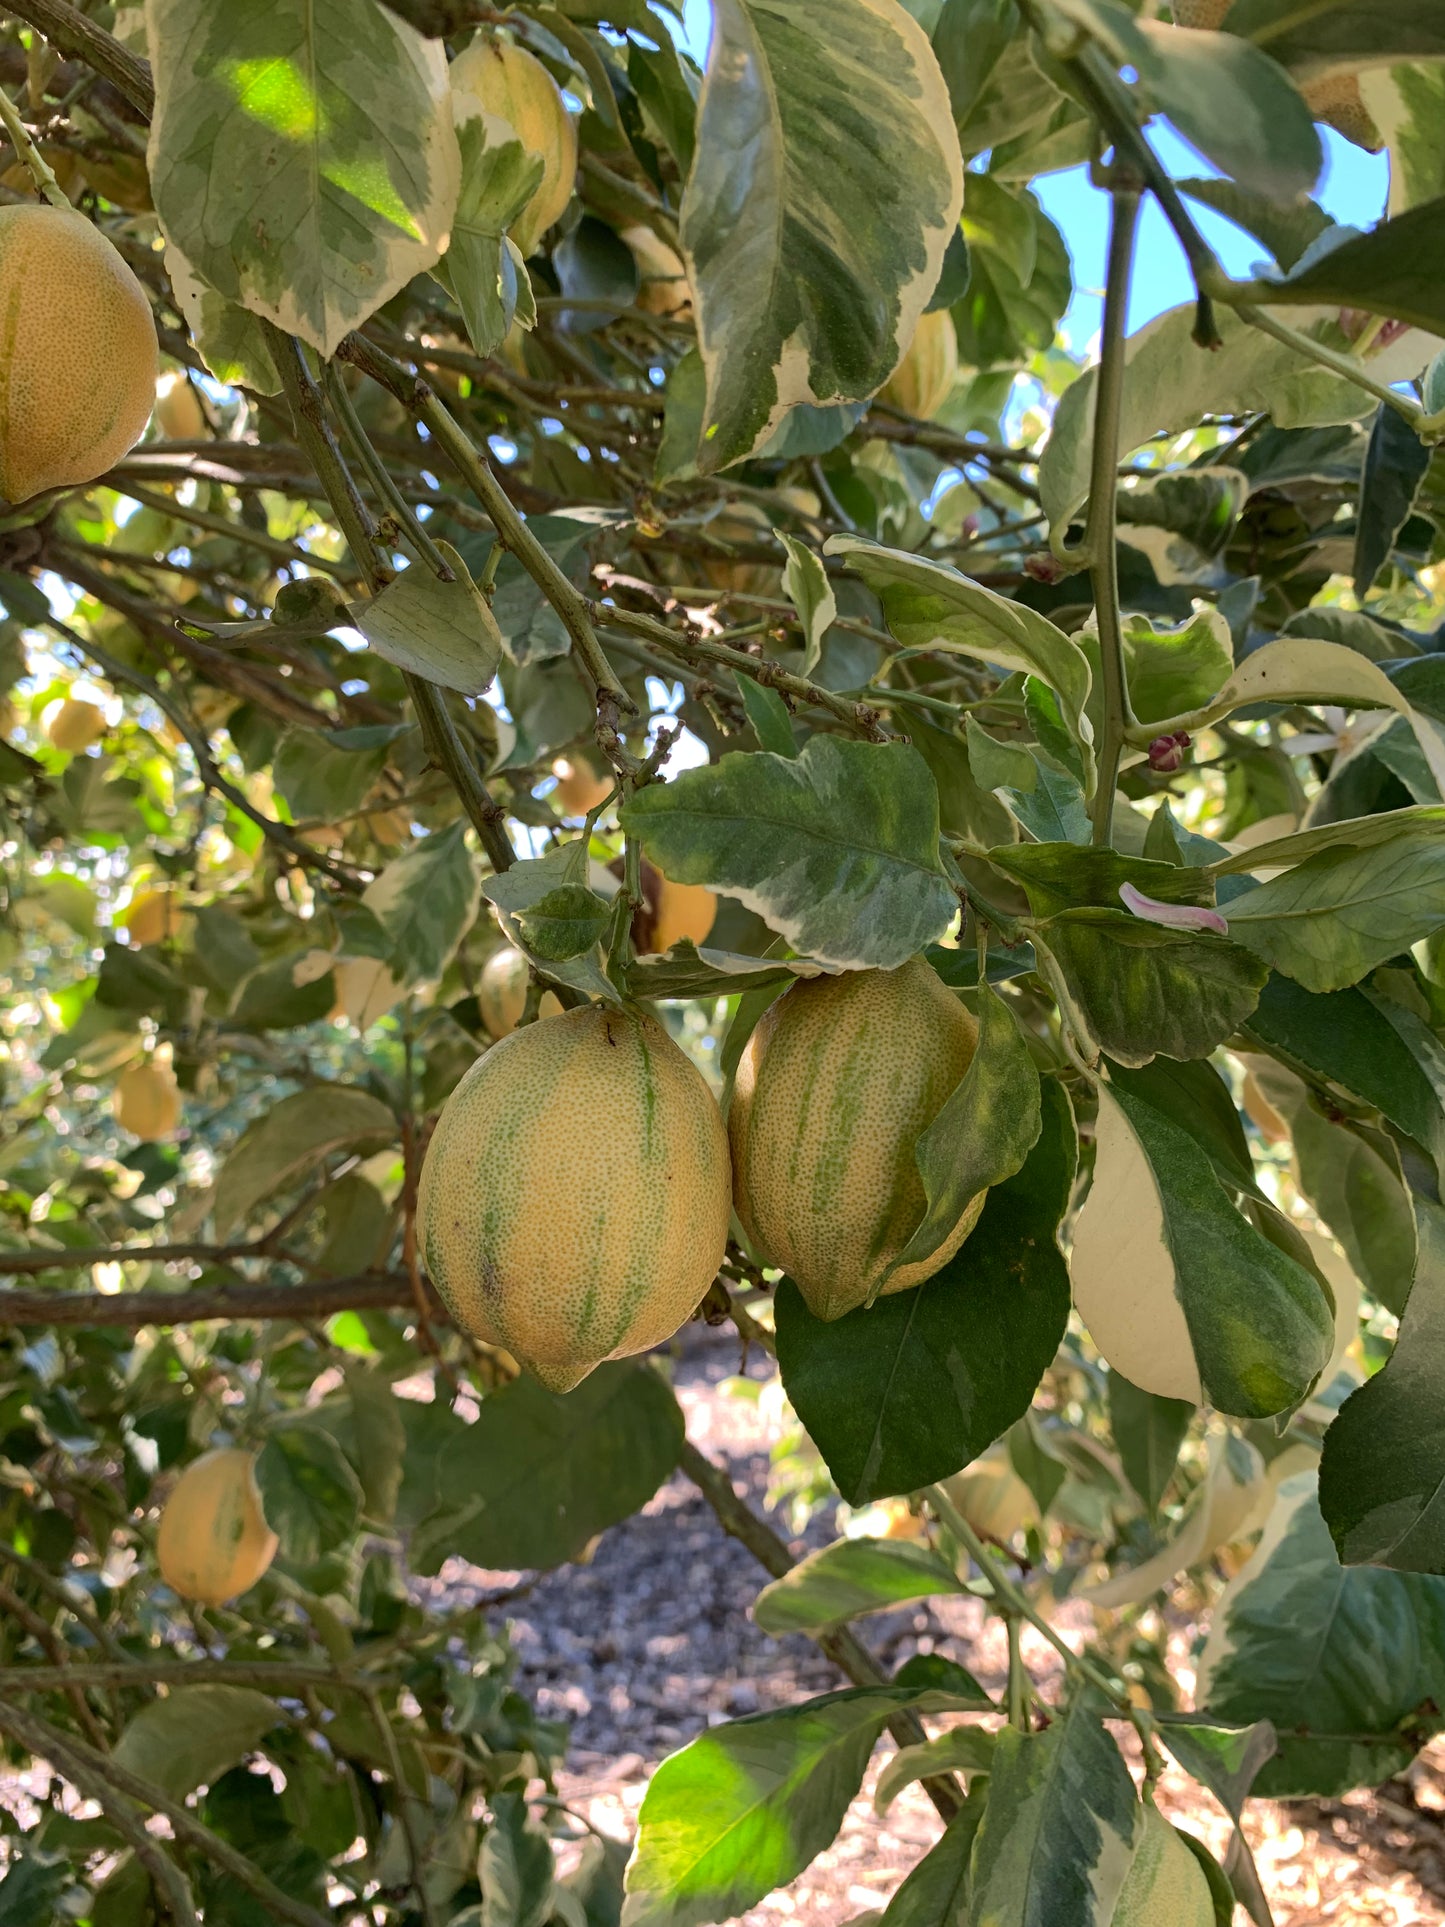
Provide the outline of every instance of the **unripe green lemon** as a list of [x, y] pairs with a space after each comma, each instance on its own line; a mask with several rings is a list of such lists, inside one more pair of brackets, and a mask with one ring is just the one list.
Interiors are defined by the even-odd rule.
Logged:
[[957, 378], [959, 366], [957, 339], [952, 318], [945, 308], [923, 314], [908, 349], [880, 393], [880, 399], [917, 419], [928, 419], [936, 413], [951, 392]]
[[488, 1343], [502, 1346], [552, 1391], [567, 1391], [604, 1360], [644, 1352], [672, 1335], [696, 1308], [712, 1281], [725, 1248], [731, 1206], [727, 1138], [717, 1105], [700, 1074], [654, 1018], [634, 1009], [591, 1006], [527, 1025], [490, 1049], [463, 1077], [441, 1114], [424, 1165], [418, 1200], [420, 1245], [431, 1277], [459, 1324]]
[[[967, 1069], [977, 1042], [977, 1024], [924, 961], [915, 958], [893, 971], [867, 970], [797, 982], [765, 1012], [741, 1056], [729, 1120], [736, 1209], [750, 1237], [769, 1262], [789, 1272], [815, 1316], [833, 1320], [866, 1301], [921, 1221], [927, 1200], [914, 1158], [915, 1146]], [[882, 1285], [888, 1294], [919, 1284], [947, 1263], [976, 1222], [983, 1205], [982, 1193], [965, 1208], [952, 1232], [931, 1258], [901, 1266]]]
[[1214, 1927], [1215, 1911], [1207, 1878], [1196, 1857], [1171, 1824], [1152, 1806], [1145, 1806], [1139, 1845], [1114, 1911], [1111, 1927]]
[[253, 1454], [240, 1448], [222, 1448], [205, 1453], [184, 1470], [163, 1507], [156, 1543], [157, 1562], [165, 1582], [180, 1596], [215, 1606], [249, 1590], [268, 1569], [278, 1548], [277, 1535], [267, 1526], [255, 1477]]
[[577, 130], [557, 85], [545, 67], [531, 53], [505, 37], [480, 31], [450, 65], [450, 79], [454, 95], [470, 95], [487, 113], [508, 123], [528, 155], [541, 155], [545, 167], [538, 188], [510, 230], [511, 237], [524, 256], [532, 254], [542, 234], [558, 220], [570, 201], [576, 177], [578, 148]]
[[149, 303], [139, 281], [110, 242], [82, 215], [63, 209], [29, 204], [0, 207], [0, 494], [15, 504], [53, 487], [89, 482], [113, 466], [140, 439], [155, 403], [158, 343]]

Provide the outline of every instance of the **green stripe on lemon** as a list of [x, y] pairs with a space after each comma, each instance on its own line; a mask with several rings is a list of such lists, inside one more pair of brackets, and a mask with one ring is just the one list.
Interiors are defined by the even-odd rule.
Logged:
[[498, 1043], [466, 1074], [443, 1111], [427, 1154], [418, 1200], [422, 1252], [436, 1287], [463, 1328], [509, 1351], [550, 1390], [567, 1391], [603, 1360], [642, 1352], [666, 1339], [691, 1315], [712, 1281], [724, 1251], [731, 1204], [727, 1133], [704, 1079], [655, 1019], [638, 1011], [591, 1007], [540, 1020]]
[[[767, 1259], [791, 1274], [815, 1316], [832, 1320], [866, 1301], [922, 1219], [926, 1200], [913, 1149], [967, 1069], [977, 1042], [976, 1022], [920, 958], [891, 971], [867, 970], [801, 981], [770, 1006], [751, 1037], [740, 1062], [729, 1120], [736, 1209], [751, 1239]], [[961, 1215], [951, 1234], [927, 1260], [901, 1267], [886, 1280], [885, 1292], [908, 1289], [939, 1270], [962, 1244], [983, 1206], [980, 1195]]]

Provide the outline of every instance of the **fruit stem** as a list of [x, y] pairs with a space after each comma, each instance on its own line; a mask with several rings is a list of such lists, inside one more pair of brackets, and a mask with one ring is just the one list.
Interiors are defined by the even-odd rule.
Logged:
[[20, 159], [30, 173], [37, 192], [50, 205], [68, 212], [72, 210], [70, 202], [5, 90], [0, 87], [0, 118]]
[[1136, 176], [1117, 173], [1114, 178], [1101, 354], [1095, 402], [1088, 522], [1085, 539], [1094, 594], [1102, 676], [1103, 711], [1091, 819], [1093, 845], [1106, 845], [1111, 841], [1116, 787], [1126, 731], [1130, 720], [1119, 601], [1116, 525], [1118, 445], [1125, 370], [1125, 325], [1140, 195]]

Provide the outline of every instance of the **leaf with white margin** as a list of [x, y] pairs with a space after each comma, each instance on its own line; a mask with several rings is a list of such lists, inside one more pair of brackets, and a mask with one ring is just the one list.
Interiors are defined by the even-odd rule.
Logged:
[[[1361, 420], [1375, 409], [1375, 397], [1223, 309], [1215, 314], [1222, 345], [1215, 351], [1200, 350], [1192, 339], [1196, 310], [1192, 302], [1156, 317], [1128, 339], [1119, 443], [1121, 457], [1162, 433], [1182, 432], [1210, 413], [1266, 412], [1279, 428], [1325, 426]], [[1057, 553], [1064, 531], [1088, 496], [1097, 365], [1076, 379], [1060, 399], [1039, 467], [1040, 494]], [[1394, 382], [1418, 375], [1442, 344], [1436, 336], [1412, 329], [1360, 367], [1375, 381]], [[1333, 309], [1296, 314], [1295, 325], [1306, 332], [1329, 330], [1338, 341], [1337, 314]]]
[[1244, 1416], [1264, 1416], [1290, 1409], [1306, 1396], [1329, 1359], [1334, 1340], [1333, 1310], [1319, 1281], [1262, 1235], [1237, 1211], [1204, 1150], [1186, 1132], [1128, 1091], [1100, 1085], [1094, 1184], [1075, 1224], [1070, 1267], [1076, 1308], [1105, 1360], [1141, 1389]]
[[637, 791], [620, 810], [620, 820], [666, 876], [679, 883], [700, 883], [741, 900], [797, 949], [823, 964], [844, 968], [895, 967], [944, 933], [957, 911], [957, 898], [940, 864], [937, 790], [927, 765], [915, 749], [898, 741], [874, 745], [818, 734], [792, 759], [770, 752], [738, 753]]
[[1324, 851], [1340, 848], [1373, 849], [1408, 834], [1445, 828], [1445, 805], [1425, 804], [1321, 825], [1232, 850], [1225, 856], [1204, 866], [1211, 877], [1283, 869]]
[[1445, 841], [1435, 829], [1398, 836], [1375, 848], [1343, 847], [1324, 851], [1229, 901], [1231, 937], [1274, 968], [1314, 992], [1338, 991], [1357, 983], [1373, 968], [1445, 925]]
[[146, 0], [147, 33], [157, 96], [147, 156], [153, 196], [163, 231], [216, 291], [331, 356], [343, 337], [436, 261], [446, 243], [457, 200], [460, 168], [443, 42], [425, 38], [377, 0], [312, 0], [302, 9], [285, 0], [251, 0], [245, 5], [215, 6], [212, 0]]
[[1218, 695], [1196, 717], [1198, 722], [1216, 721], [1237, 708], [1261, 701], [1285, 703], [1338, 703], [1353, 707], [1379, 707], [1391, 709], [1408, 721], [1440, 789], [1445, 794], [1445, 729], [1432, 717], [1413, 707], [1380, 667], [1352, 649], [1327, 641], [1291, 636], [1264, 645], [1247, 656]]
[[844, 560], [880, 598], [889, 630], [905, 647], [951, 650], [985, 663], [1037, 676], [1057, 693], [1066, 719], [1087, 760], [1094, 732], [1085, 712], [1091, 685], [1089, 661], [1076, 642], [1042, 615], [979, 584], [945, 564], [880, 546], [861, 537], [838, 535], [825, 542], [824, 553]]
[[783, 572], [783, 586], [794, 607], [806, 635], [803, 675], [811, 676], [820, 659], [824, 636], [837, 615], [836, 597], [818, 557], [794, 536], [780, 531], [778, 535], [789, 557]]
[[815, 0], [716, 0], [708, 65], [697, 110], [695, 154], [680, 207], [681, 246], [694, 296], [707, 397], [698, 461], [705, 473], [724, 468], [757, 450], [796, 406], [859, 401], [877, 391], [902, 358], [936, 283], [963, 204], [962, 162], [946, 84], [925, 33], [895, 0], [831, 0], [823, 30]]
[[173, 243], [167, 243], [164, 254], [165, 268], [178, 304], [207, 369], [219, 381], [249, 388], [260, 394], [278, 394], [282, 385], [266, 341], [260, 318], [210, 287]]

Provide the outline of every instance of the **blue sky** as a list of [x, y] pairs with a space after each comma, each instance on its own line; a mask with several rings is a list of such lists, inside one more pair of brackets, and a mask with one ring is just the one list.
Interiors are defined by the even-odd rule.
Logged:
[[[1045, 177], [1034, 185], [1040, 201], [1065, 236], [1074, 264], [1075, 296], [1065, 320], [1065, 332], [1075, 350], [1087, 347], [1098, 332], [1101, 315], [1108, 214], [1107, 196], [1090, 185], [1085, 167], [1076, 168]], [[1156, 204], [1147, 200], [1141, 222], [1128, 325], [1131, 332], [1155, 315], [1192, 297], [1192, 286], [1182, 252]], [[1327, 163], [1315, 196], [1336, 221], [1366, 227], [1383, 214], [1388, 184], [1387, 156], [1366, 154], [1322, 127]], [[1193, 208], [1200, 226], [1230, 272], [1244, 276], [1263, 255], [1260, 245], [1196, 203]], [[1165, 124], [1155, 121], [1149, 133], [1163, 161], [1177, 178], [1217, 173]], [[681, 38], [699, 61], [704, 60], [711, 17], [710, 0], [685, 0]]]

